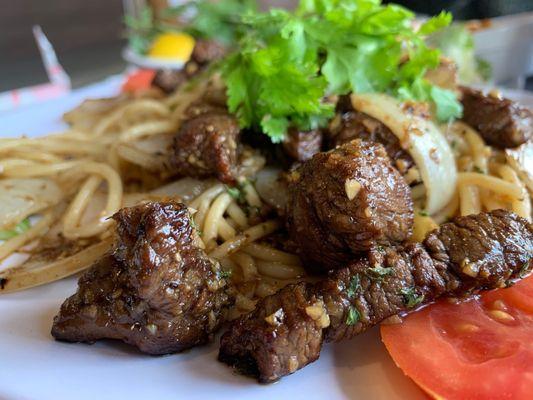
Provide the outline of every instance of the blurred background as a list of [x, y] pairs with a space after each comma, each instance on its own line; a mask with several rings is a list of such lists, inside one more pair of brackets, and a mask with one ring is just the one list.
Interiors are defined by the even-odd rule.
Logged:
[[[71, 77], [73, 87], [79, 87], [123, 71], [127, 65], [120, 54], [126, 42], [123, 22], [124, 10], [136, 3], [145, 3], [141, 0], [49, 0], [0, 0], [0, 92], [16, 88], [38, 84], [48, 80], [32, 32], [32, 25], [40, 25], [54, 47], [60, 62]], [[503, 28], [499, 27], [491, 36], [482, 35], [476, 41], [485, 58], [498, 57], [505, 67], [505, 76], [499, 77], [499, 83], [512, 87], [525, 87], [526, 76], [533, 73], [533, 13], [517, 16]], [[452, 11], [457, 19], [487, 18], [533, 12], [533, 0], [405, 0], [393, 2], [402, 4], [422, 14], [435, 14], [444, 9]], [[262, 7], [277, 6], [291, 7], [296, 2], [290, 0], [260, 1]], [[163, 7], [168, 4], [167, 0], [147, 0], [153, 7]], [[500, 51], [509, 47], [511, 42], [516, 49], [512, 53]], [[526, 86], [533, 90], [533, 80], [529, 79]], [[169, 1], [174, 5], [180, 1]]]

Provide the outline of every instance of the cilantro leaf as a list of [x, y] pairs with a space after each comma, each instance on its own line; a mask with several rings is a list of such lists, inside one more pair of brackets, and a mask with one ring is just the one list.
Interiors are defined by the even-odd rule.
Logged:
[[428, 35], [438, 31], [445, 27], [449, 26], [452, 20], [452, 15], [448, 12], [442, 11], [440, 14], [430, 19], [423, 24], [418, 31], [419, 34], [424, 35]]
[[230, 187], [226, 185], [225, 184], [225, 188], [229, 195], [233, 198], [238, 202], [241, 203], [245, 203], [245, 196], [240, 187]]
[[228, 0], [220, 1], [196, 0], [187, 2], [178, 6], [170, 7], [164, 11], [163, 15], [168, 18], [180, 18], [184, 20], [185, 24], [184, 30], [193, 36], [199, 38], [214, 39], [226, 45], [230, 45], [234, 44], [242, 28], [241, 20], [241, 16], [247, 13], [254, 13], [257, 9], [257, 4], [255, 0]]
[[268, 12], [249, 12], [241, 16], [240, 35], [235, 52], [223, 63], [222, 76], [227, 85], [229, 110], [237, 113], [241, 127], [263, 131], [275, 143], [282, 141], [290, 125], [303, 130], [325, 126], [333, 114], [335, 108], [324, 100], [329, 96], [349, 93], [382, 92], [407, 100], [433, 103], [437, 118], [444, 121], [461, 116], [461, 105], [453, 92], [434, 86], [424, 78], [427, 71], [436, 68], [440, 61], [440, 50], [427, 46], [426, 37], [451, 23], [451, 15], [445, 12], [428, 20], [417, 30], [413, 29], [414, 13], [400, 6], [390, 4], [382, 5], [380, 0], [301, 0], [295, 12], [273, 9]]
[[441, 121], [449, 121], [453, 119], [458, 118], [462, 116], [462, 106], [457, 100], [455, 93], [450, 90], [441, 88], [437, 86], [432, 86], [431, 89], [430, 96], [432, 100], [436, 107], [437, 114], [437, 118]]

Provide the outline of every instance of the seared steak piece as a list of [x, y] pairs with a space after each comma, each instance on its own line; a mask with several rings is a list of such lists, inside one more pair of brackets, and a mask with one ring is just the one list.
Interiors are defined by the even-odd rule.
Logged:
[[480, 91], [469, 88], [462, 87], [463, 120], [469, 125], [478, 131], [487, 143], [499, 148], [515, 148], [533, 138], [533, 114], [529, 109], [518, 104], [508, 99], [489, 94], [487, 95]]
[[307, 131], [302, 131], [293, 127], [288, 130], [286, 138], [282, 145], [285, 153], [295, 161], [302, 162], [308, 160], [315, 154], [321, 151], [323, 138], [322, 131], [318, 129]]
[[[494, 212], [457, 218], [429, 234], [423, 244], [417, 243], [388, 247], [372, 247], [366, 259], [353, 262], [344, 268], [332, 272], [328, 278], [314, 285], [305, 285], [305, 290], [288, 287], [259, 303], [255, 311], [234, 321], [222, 338], [219, 360], [235, 365], [245, 359], [249, 370], [263, 382], [272, 382], [303, 367], [317, 358], [322, 341], [338, 341], [350, 338], [394, 315], [411, 311], [444, 295], [466, 296], [478, 291], [504, 287], [530, 273], [533, 266], [533, 225], [509, 212], [499, 210]], [[265, 316], [275, 312], [280, 316], [299, 316], [298, 324], [279, 317], [275, 327], [263, 322]], [[298, 340], [305, 335], [307, 345]], [[298, 360], [290, 364], [279, 360]], [[290, 300], [292, 291], [298, 292]], [[323, 327], [321, 333], [315, 326]]]
[[392, 133], [388, 127], [378, 120], [360, 112], [355, 111], [351, 111], [341, 115], [340, 125], [334, 127], [330, 131], [330, 147], [336, 147], [355, 139], [361, 139], [367, 141], [376, 142], [383, 145], [394, 166], [404, 175], [415, 163], [407, 151], [403, 149], [397, 137]]
[[198, 70], [197, 68], [194, 69], [194, 73], [188, 73], [185, 67], [184, 69], [176, 71], [177, 70], [163, 69], [157, 71], [153, 80], [152, 85], [162, 90], [164, 93], [169, 94], [175, 91], [179, 87], [190, 79]]
[[312, 318], [306, 313], [306, 309], [323, 307], [323, 303], [312, 293], [312, 286], [303, 282], [287, 286], [274, 295], [266, 298], [261, 301], [253, 312], [235, 322], [231, 327], [230, 332], [224, 335], [221, 340], [221, 349], [219, 355], [219, 360], [237, 367], [242, 373], [258, 376], [261, 382], [269, 382], [277, 380], [280, 376], [280, 371], [285, 371], [283, 375], [296, 371], [300, 365], [306, 365], [314, 361], [319, 357], [323, 336], [322, 330], [324, 326], [319, 321]]
[[186, 206], [176, 202], [163, 203], [148, 203], [119, 211], [114, 217], [117, 222], [118, 244], [114, 253], [106, 256], [89, 269], [80, 279], [78, 291], [64, 302], [59, 313], [54, 319], [52, 334], [56, 339], [74, 342], [93, 342], [103, 338], [117, 339], [138, 347], [141, 351], [151, 354], [163, 354], [177, 352], [207, 342], [221, 322], [221, 310], [229, 302], [225, 289], [226, 281], [220, 276], [220, 266], [209, 258], [197, 245], [198, 238]]
[[223, 57], [225, 53], [225, 48], [218, 43], [213, 41], [203, 40], [197, 40], [190, 59], [181, 70], [158, 70], [154, 79], [152, 85], [157, 87], [167, 94], [171, 93], [183, 84], [205, 69], [208, 64]]
[[406, 240], [411, 234], [413, 222], [413, 204], [409, 187], [397, 170], [393, 168], [383, 146], [376, 143], [354, 140], [325, 153], [318, 153], [291, 174], [289, 185], [289, 199], [287, 209], [287, 226], [292, 240], [298, 245], [302, 259], [307, 268], [317, 271], [326, 271], [342, 267], [357, 254], [365, 252], [376, 243], [385, 245]]
[[212, 40], [198, 39], [192, 53], [191, 58], [193, 61], [200, 65], [205, 65], [214, 61], [221, 59], [226, 53], [226, 48], [218, 42]]
[[183, 122], [174, 139], [174, 154], [173, 161], [174, 171], [177, 175], [204, 178], [213, 176], [225, 183], [233, 184], [236, 180], [236, 170], [238, 161], [240, 128], [236, 119], [226, 113], [216, 112], [200, 113], [198, 116]]
[[227, 99], [225, 89], [214, 88], [210, 88], [197, 100], [192, 102], [186, 109], [184, 115], [185, 119], [192, 119], [204, 114], [228, 114], [227, 106], [226, 105]]
[[337, 108], [340, 113], [337, 122], [330, 125], [328, 142], [329, 148], [333, 148], [355, 139], [361, 139], [367, 141], [376, 142], [383, 145], [394, 166], [403, 174], [407, 173], [408, 169], [415, 165], [413, 160], [409, 153], [402, 147], [397, 137], [391, 132], [389, 128], [380, 121], [364, 113], [353, 110], [349, 96], [342, 96], [339, 100]]

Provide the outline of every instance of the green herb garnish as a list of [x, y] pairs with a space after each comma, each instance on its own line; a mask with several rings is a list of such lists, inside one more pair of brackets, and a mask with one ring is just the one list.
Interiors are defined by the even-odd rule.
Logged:
[[164, 30], [154, 22], [154, 17], [151, 8], [146, 6], [140, 10], [137, 18], [127, 14], [124, 18], [124, 22], [129, 30], [128, 37], [129, 46], [136, 54], [146, 54], [156, 36]]
[[420, 216], [427, 217], [429, 216], [429, 213], [423, 210], [419, 210], [421, 211], [418, 211], [418, 213]]
[[245, 201], [244, 193], [242, 191], [242, 186], [232, 187], [225, 185], [225, 188], [228, 194], [233, 198], [240, 203], [244, 203]]
[[176, 17], [184, 19], [186, 23], [183, 30], [197, 38], [213, 39], [226, 45], [230, 45], [234, 44], [244, 27], [241, 22], [241, 16], [248, 13], [253, 13], [257, 11], [257, 5], [255, 0], [226, 0], [220, 1], [196, 0], [194, 1], [189, 1], [181, 5], [169, 8], [163, 12], [163, 17]]
[[8, 240], [21, 234], [25, 232], [31, 228], [31, 224], [28, 217], [24, 219], [12, 229], [10, 230], [0, 230], [0, 240]]
[[466, 84], [479, 83], [490, 79], [492, 73], [490, 64], [476, 57], [475, 50], [475, 45], [473, 36], [466, 25], [461, 23], [455, 23], [435, 33], [428, 38], [428, 44], [441, 50], [444, 55], [452, 59], [457, 64], [459, 79], [461, 82]]
[[400, 290], [400, 294], [403, 296], [404, 302], [404, 303], [407, 307], [408, 308], [412, 308], [420, 304], [424, 299], [424, 295], [418, 295], [416, 292], [414, 287], [410, 287], [412, 288], [404, 288]]
[[224, 61], [222, 71], [227, 88], [229, 110], [238, 116], [241, 126], [259, 128], [275, 142], [281, 142], [289, 125], [295, 125], [302, 129], [309, 129], [324, 125], [333, 114], [334, 106], [324, 100], [327, 95], [336, 94], [379, 92], [388, 93], [403, 100], [427, 101], [433, 103], [439, 120], [449, 120], [461, 115], [462, 108], [454, 92], [433, 85], [425, 79], [426, 72], [437, 67], [439, 63], [440, 51], [429, 47], [425, 41], [426, 36], [448, 25], [452, 14], [444, 13], [430, 19], [417, 30], [412, 27], [415, 15], [411, 11], [396, 5], [383, 5], [377, 0], [302, 0], [295, 12], [272, 8], [268, 13], [250, 12], [242, 17], [244, 27], [236, 51]]
[[190, 223], [194, 230], [196, 230], [197, 234], [201, 237], [203, 233], [198, 227], [195, 220], [191, 216], [190, 221]]
[[220, 270], [219, 273], [219, 277], [223, 279], [227, 279], [231, 278], [232, 274], [232, 271], [230, 270]]
[[358, 322], [360, 321], [360, 317], [361, 317], [359, 312], [355, 307], [351, 306], [348, 311], [348, 314], [346, 320], [346, 324], [349, 325], [354, 325]]
[[378, 278], [381, 279], [386, 276], [391, 274], [392, 272], [392, 267], [385, 267], [377, 266], [373, 268], [369, 268], [367, 271], [373, 275], [373, 276]]
[[478, 166], [474, 166], [473, 169], [476, 173], [484, 174], [486, 172]]
[[356, 274], [351, 279], [346, 292], [348, 296], [350, 298], [354, 297], [356, 293], [360, 292], [362, 289], [360, 281], [360, 278], [358, 274]]

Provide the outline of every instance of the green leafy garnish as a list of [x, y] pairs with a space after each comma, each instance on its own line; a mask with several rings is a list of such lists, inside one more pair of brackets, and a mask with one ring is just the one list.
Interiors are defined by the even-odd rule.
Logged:
[[127, 14], [124, 18], [124, 22], [129, 30], [128, 37], [129, 46], [136, 54], [146, 54], [156, 36], [164, 30], [154, 22], [154, 18], [152, 10], [148, 6], [141, 9], [137, 18]]
[[463, 83], [467, 84], [480, 83], [489, 79], [491, 75], [491, 67], [489, 63], [476, 57], [473, 36], [465, 25], [460, 23], [454, 23], [454, 24], [439, 31], [428, 38], [428, 44], [439, 48], [445, 56], [449, 57], [456, 63], [458, 70], [459, 80]]
[[231, 278], [232, 274], [232, 271], [230, 270], [220, 270], [219, 273], [219, 277], [223, 279], [227, 279]]
[[358, 274], [356, 274], [351, 279], [346, 292], [348, 296], [350, 298], [354, 297], [356, 293], [360, 292], [362, 289], [360, 281], [360, 278]]
[[186, 19], [185, 31], [195, 37], [209, 39], [214, 39], [223, 44], [227, 45], [231, 45], [235, 42], [243, 27], [241, 23], [241, 15], [258, 10], [255, 0], [226, 0], [220, 1], [196, 0], [194, 1], [189, 1], [179, 6], [171, 7], [164, 11], [163, 16], [168, 17], [178, 17]]
[[195, 0], [173, 7], [168, 7], [161, 12], [162, 19], [155, 19], [151, 8], [147, 6], [141, 9], [137, 18], [126, 14], [124, 21], [129, 31], [128, 36], [129, 46], [136, 54], [146, 54], [156, 36], [165, 32], [180, 31], [189, 33], [196, 38], [213, 39], [223, 44], [228, 45], [234, 44], [244, 27], [241, 21], [241, 16], [246, 13], [256, 11], [257, 7], [255, 0], [227, 0], [221, 1]]
[[407, 307], [408, 308], [412, 308], [420, 304], [424, 299], [424, 295], [418, 295], [416, 292], [415, 288], [411, 287], [413, 288], [404, 288], [400, 290], [400, 294], [403, 296], [404, 302], [404, 303]]
[[485, 173], [483, 169], [482, 169], [478, 166], [474, 166], [473, 168], [474, 172], [478, 173], [483, 174]]
[[17, 236], [25, 232], [31, 228], [31, 224], [28, 218], [27, 218], [23, 220], [12, 229], [10, 230], [0, 230], [0, 240], [7, 240]]
[[199, 237], [200, 236], [201, 237], [203, 233], [198, 227], [195, 220], [191, 217], [190, 219], [190, 223], [193, 228], [197, 233]]
[[349, 325], [354, 325], [358, 322], [360, 321], [360, 317], [361, 317], [359, 312], [355, 307], [351, 306], [348, 311], [348, 314], [346, 320], [346, 324]]
[[273, 142], [280, 142], [291, 124], [305, 130], [325, 125], [333, 113], [334, 106], [324, 99], [329, 95], [372, 92], [384, 92], [405, 100], [427, 101], [434, 105], [438, 119], [447, 120], [460, 116], [462, 108], [453, 92], [433, 85], [425, 79], [426, 72], [437, 67], [439, 63], [440, 51], [429, 47], [425, 40], [426, 36], [449, 24], [451, 20], [450, 13], [443, 13], [429, 20], [417, 31], [412, 26], [415, 14], [402, 7], [391, 4], [382, 6], [379, 0], [302, 0], [295, 12], [273, 9], [266, 13], [249, 12], [242, 17], [243, 30], [236, 51], [223, 62], [222, 74], [227, 86], [229, 110], [238, 116], [241, 126], [259, 129], [269, 136]]
[[429, 213], [427, 211], [421, 210], [419, 211], [418, 212], [418, 213], [420, 216], [427, 217], [429, 216]]
[[382, 278], [392, 273], [392, 267], [387, 267], [375, 266], [377, 267], [369, 268], [367, 271], [372, 275], [375, 277]]
[[240, 203], [244, 203], [245, 201], [245, 196], [242, 190], [242, 186], [236, 187], [230, 187], [226, 185], [225, 184], [225, 188], [228, 194], [238, 202]]

